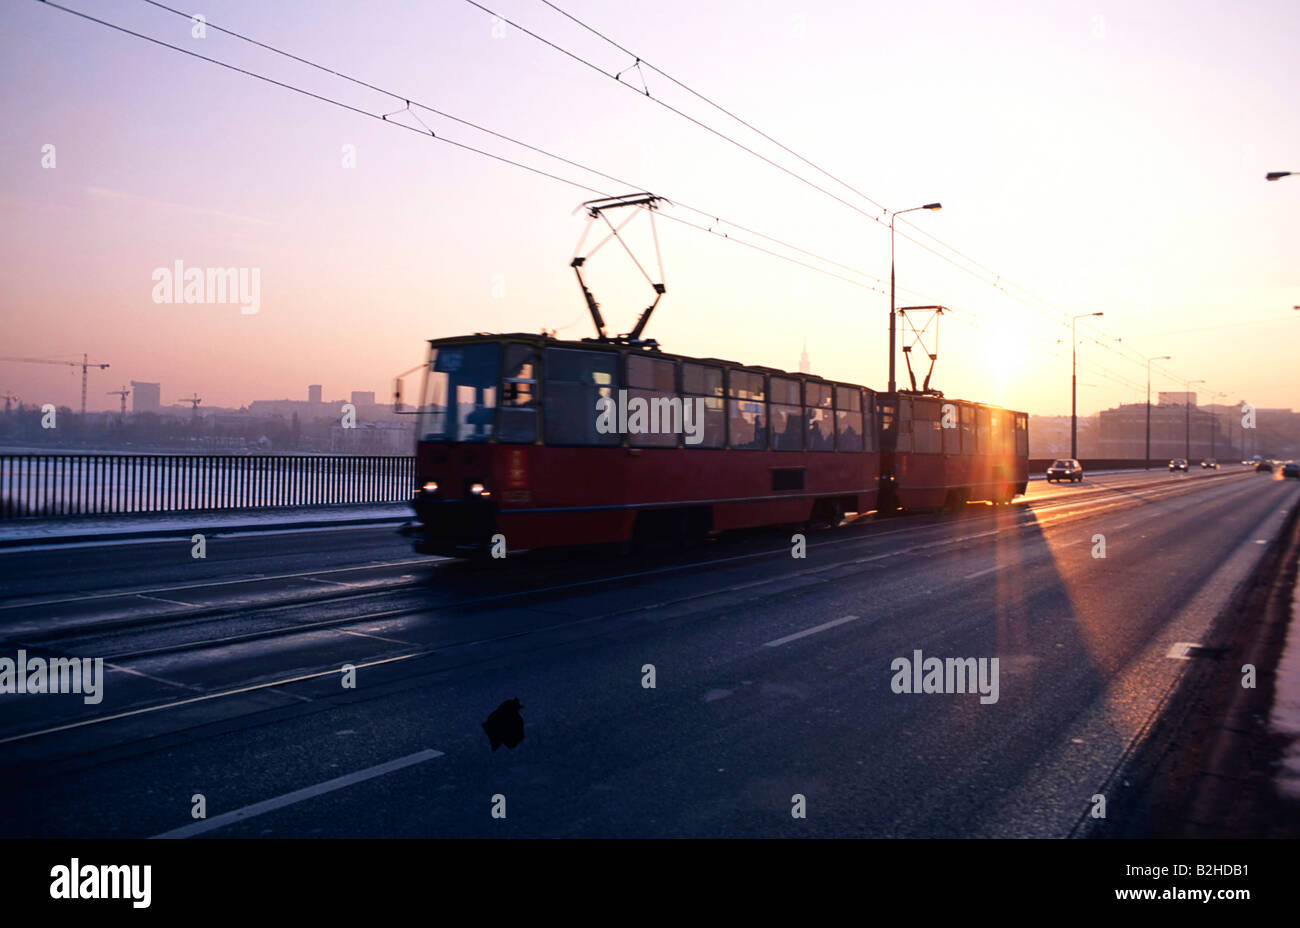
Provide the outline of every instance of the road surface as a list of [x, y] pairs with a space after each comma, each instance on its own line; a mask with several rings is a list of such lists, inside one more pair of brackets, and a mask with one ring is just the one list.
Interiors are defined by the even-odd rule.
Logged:
[[[207, 536], [206, 559], [193, 558], [189, 531], [167, 541], [0, 551], [0, 654], [104, 658], [103, 701], [88, 705], [82, 695], [0, 695], [0, 832], [7, 836], [878, 836], [1065, 836], [1086, 834], [1096, 799], [1122, 787], [1123, 765], [1190, 664], [1184, 645], [1202, 643], [1237, 588], [1272, 543], [1300, 492], [1300, 482], [1235, 469], [1206, 474], [1109, 474], [1066, 486], [1036, 482], [1014, 506], [860, 520], [808, 535], [806, 557], [794, 558], [788, 529], [719, 540], [693, 552], [537, 554], [483, 567], [416, 556], [391, 527]], [[998, 659], [996, 701], [981, 693], [899, 693], [898, 659]], [[520, 699], [525, 739], [493, 751], [482, 724], [501, 703]]]

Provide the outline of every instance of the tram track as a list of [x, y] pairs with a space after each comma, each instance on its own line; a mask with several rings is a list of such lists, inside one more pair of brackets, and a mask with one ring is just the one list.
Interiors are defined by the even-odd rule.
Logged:
[[[360, 668], [441, 655], [450, 651], [498, 644], [520, 638], [603, 623], [641, 613], [667, 610], [732, 593], [760, 597], [763, 590], [784, 584], [796, 589], [800, 580], [816, 579], [817, 575], [895, 558], [926, 554], [982, 542], [992, 536], [1079, 519], [1132, 505], [1131, 496], [1080, 509], [1072, 501], [1037, 507], [1019, 506], [1013, 521], [998, 524], [997, 516], [1009, 514], [990, 507], [990, 516], [962, 519], [974, 531], [935, 540], [921, 538], [906, 547], [835, 560], [738, 585], [729, 582], [723, 586], [587, 616], [569, 616], [558, 622], [536, 624], [495, 635], [460, 635], [433, 645], [384, 653], [354, 665]], [[305, 623], [300, 622], [232, 635], [224, 635], [157, 647], [126, 650], [104, 655], [105, 662], [116, 665], [156, 657], [228, 647], [232, 645], [312, 633], [379, 621], [487, 606], [499, 606], [520, 600], [569, 593], [577, 590], [647, 578], [684, 568], [700, 570], [717, 565], [790, 555], [786, 547], [718, 558], [692, 565], [666, 565], [652, 569], [431, 606], [427, 603], [378, 612]], [[338, 664], [299, 668], [288, 678], [237, 680], [226, 687], [177, 700], [164, 700], [49, 727], [13, 733], [0, 740], [1, 744], [147, 712], [163, 711], [205, 701], [332, 675], [340, 672]], [[830, 539], [809, 547], [814, 549], [864, 543], [900, 534], [949, 529], [960, 523], [947, 521], [847, 538]], [[1150, 488], [1140, 496], [1146, 502], [1185, 496], [1197, 489], [1222, 489], [1231, 493], [1230, 486], [1215, 487], [1177, 482]], [[59, 642], [36, 640], [25, 646], [43, 648]], [[1039, 516], [1062, 509], [1068, 510], [1045, 521]]]
[[[269, 628], [105, 655], [106, 660], [120, 661], [262, 640], [286, 634], [305, 633], [415, 615], [503, 606], [591, 589], [649, 580], [666, 573], [699, 572], [723, 565], [790, 555], [788, 544], [777, 548], [683, 560], [675, 559], [648, 569], [590, 576], [566, 582], [438, 602], [423, 601], [406, 607], [305, 622], [289, 620]], [[11, 630], [0, 633], [0, 646], [57, 651], [79, 642], [93, 642], [124, 635], [240, 621], [253, 621], [299, 610], [319, 610], [368, 600], [385, 599], [431, 587], [428, 580], [402, 582], [371, 589], [278, 600], [264, 605], [247, 603], [119, 619], [78, 622], [35, 636]], [[992, 534], [1043, 522], [1039, 516], [1065, 511], [1051, 521], [1083, 517], [1133, 502], [1130, 495], [1117, 500], [1099, 499], [1094, 491], [1086, 502], [1097, 504], [1080, 508], [1077, 495], [1065, 500], [1026, 501], [1013, 506], [1018, 524], [999, 527]], [[947, 530], [955, 523], [952, 517], [935, 522], [879, 531], [867, 531], [875, 525], [891, 525], [893, 520], [868, 520], [857, 525], [842, 526], [837, 532], [850, 532], [849, 536], [808, 540], [810, 551], [870, 542], [889, 537]], [[1099, 488], [1105, 497], [1140, 489], [1142, 500], [1155, 500], [1199, 490], [1202, 482], [1176, 480]], [[994, 518], [995, 508], [986, 506], [989, 515], [964, 512], [958, 518], [968, 521]], [[455, 561], [429, 562], [431, 569], [453, 569]], [[933, 547], [948, 547], [953, 541], [940, 540]], [[394, 565], [386, 564], [361, 567], [372, 570]], [[906, 548], [898, 554], [927, 549]]]

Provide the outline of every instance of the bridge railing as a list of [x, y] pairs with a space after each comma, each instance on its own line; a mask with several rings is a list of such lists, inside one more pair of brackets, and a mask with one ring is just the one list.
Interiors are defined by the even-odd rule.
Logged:
[[179, 512], [200, 510], [396, 502], [409, 500], [414, 480], [414, 456], [35, 454], [0, 454], [0, 519], [98, 514]]

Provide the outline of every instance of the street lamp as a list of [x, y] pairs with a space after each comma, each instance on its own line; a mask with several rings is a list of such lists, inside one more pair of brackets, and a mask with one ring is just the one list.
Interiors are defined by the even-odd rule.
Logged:
[[[1212, 416], [1211, 425], [1211, 460], [1217, 461], [1217, 429], [1219, 422], [1219, 417], [1217, 409], [1218, 402], [1212, 404], [1215, 408]], [[1222, 392], [1215, 392], [1211, 394], [1213, 399], [1217, 400], [1225, 397], [1229, 394]], [[1229, 436], [1229, 446], [1230, 444], [1230, 434]]]
[[1185, 394], [1186, 422], [1185, 447], [1185, 457], [1190, 467], [1191, 456], [1190, 453], [1190, 411], [1192, 403], [1190, 387], [1194, 384], [1207, 382], [1203, 379], [1199, 379], [1186, 382], [1187, 390]]
[[1298, 172], [1284, 171], [1277, 172], [1270, 172], [1266, 174], [1266, 181], [1275, 181], [1287, 176], [1297, 173]]
[[1095, 312], [1082, 314], [1072, 317], [1071, 323], [1072, 327], [1072, 401], [1071, 444], [1071, 459], [1078, 460], [1077, 442], [1077, 337], [1075, 333], [1075, 323], [1079, 318], [1104, 316], [1104, 312]]
[[895, 266], [894, 259], [895, 247], [894, 220], [897, 215], [918, 210], [941, 210], [941, 204], [937, 202], [892, 213], [890, 221], [891, 249], [890, 307], [889, 340], [888, 392], [892, 394], [896, 391], [895, 363], [896, 355], [895, 339], [896, 335], [895, 282]]
[[1145, 467], [1146, 471], [1150, 469], [1150, 445], [1151, 423], [1150, 385], [1151, 381], [1151, 363], [1155, 360], [1170, 360], [1171, 356], [1157, 356], [1146, 360], [1147, 370], [1146, 420]]

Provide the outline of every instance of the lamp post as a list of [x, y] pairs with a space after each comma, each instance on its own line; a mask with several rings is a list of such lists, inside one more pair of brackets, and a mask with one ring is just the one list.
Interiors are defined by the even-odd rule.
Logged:
[[896, 371], [895, 367], [896, 353], [895, 263], [894, 259], [895, 249], [894, 218], [904, 213], [920, 210], [941, 210], [941, 203], [936, 202], [892, 213], [890, 221], [891, 245], [890, 297], [889, 346], [888, 381], [888, 393], [896, 393]]
[[1284, 177], [1298, 173], [1299, 172], [1285, 171], [1280, 171], [1276, 172], [1270, 172], [1266, 174], [1266, 181], [1276, 181]]
[[1186, 382], [1187, 390], [1185, 396], [1186, 420], [1185, 445], [1185, 457], [1189, 465], [1191, 460], [1190, 449], [1190, 411], [1192, 403], [1190, 387], [1194, 384], [1207, 382], [1203, 379], [1199, 379]]
[[1171, 356], [1159, 356], [1146, 359], [1147, 369], [1146, 417], [1146, 430], [1145, 453], [1144, 461], [1146, 470], [1150, 470], [1150, 448], [1151, 426], [1151, 405], [1150, 401], [1151, 383], [1151, 363], [1155, 360], [1170, 360]]
[[1077, 319], [1086, 317], [1103, 316], [1104, 312], [1096, 312], [1082, 314], [1072, 317], [1071, 323], [1072, 329], [1072, 400], [1071, 433], [1071, 459], [1078, 460], [1077, 442], [1077, 346], [1076, 323]]
[[[1215, 407], [1211, 421], [1211, 460], [1217, 461], [1217, 430], [1219, 419], [1217, 409], [1218, 403], [1211, 404]], [[1215, 400], [1226, 398], [1227, 394], [1222, 392], [1215, 392], [1211, 394]]]

